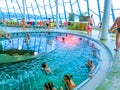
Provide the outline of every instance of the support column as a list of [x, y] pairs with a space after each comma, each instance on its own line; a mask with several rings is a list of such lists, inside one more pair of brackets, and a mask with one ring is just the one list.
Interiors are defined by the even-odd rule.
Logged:
[[103, 17], [102, 21], [103, 25], [102, 23], [103, 27], [102, 28], [101, 40], [107, 40], [107, 36], [109, 27], [109, 21], [110, 17], [111, 5], [112, 0], [105, 0], [104, 7]]
[[59, 9], [58, 0], [56, 0], [56, 28], [59, 28]]
[[22, 0], [23, 10], [23, 18], [27, 19], [26, 18], [25, 7], [25, 0]]

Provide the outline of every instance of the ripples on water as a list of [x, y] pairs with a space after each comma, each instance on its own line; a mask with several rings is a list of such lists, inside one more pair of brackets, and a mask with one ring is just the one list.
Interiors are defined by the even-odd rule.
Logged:
[[[68, 74], [73, 75], [73, 78], [72, 78], [76, 85], [78, 85], [88, 78], [89, 76], [89, 70], [87, 67], [83, 67], [79, 68], [79, 66], [82, 66], [86, 64], [88, 59], [92, 59], [96, 66], [98, 63], [98, 58], [94, 57], [93, 56], [93, 50], [88, 43], [85, 42], [85, 40], [81, 40], [76, 46], [72, 47], [68, 46], [65, 42], [57, 41], [57, 49], [54, 51], [38, 59], [32, 60], [27, 61], [18, 63], [4, 64], [0, 65], [0, 89], [3, 90], [43, 90], [44, 84], [45, 83], [49, 81], [52, 81], [56, 88], [59, 88], [60, 86], [64, 87], [64, 85], [62, 81], [63, 77], [63, 75]], [[41, 63], [44, 63], [42, 62], [47, 62], [52, 71], [52, 74], [46, 74], [41, 71]]]

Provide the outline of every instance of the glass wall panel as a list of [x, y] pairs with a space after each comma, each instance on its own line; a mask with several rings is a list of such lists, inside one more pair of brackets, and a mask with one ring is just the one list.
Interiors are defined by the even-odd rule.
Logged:
[[112, 0], [114, 12], [115, 13], [115, 17], [116, 17], [120, 16], [120, 0]]
[[71, 8], [69, 3], [65, 3], [65, 9], [66, 13], [71, 13]]
[[[63, 20], [68, 19], [69, 15], [72, 11], [72, 9], [74, 14], [75, 12], [75, 20], [77, 17], [76, 18], [77, 14], [79, 17], [80, 12], [84, 13], [87, 17], [89, 11], [90, 14], [93, 14], [96, 22], [99, 22], [99, 14], [100, 12], [101, 18], [103, 17], [104, 3], [105, 0], [64, 0], [58, 0], [59, 4], [59, 18]], [[56, 0], [25, 0], [25, 5], [26, 9], [25, 10], [26, 16], [29, 20], [31, 18], [36, 20], [37, 19], [44, 19], [44, 20], [48, 18], [49, 17], [53, 18], [55, 21], [56, 15]], [[15, 18], [20, 19], [18, 18], [23, 18], [23, 5], [22, 1], [24, 0], [0, 0], [0, 18], [2, 18], [4, 17], [8, 19]], [[110, 22], [113, 23], [113, 19], [112, 15], [116, 16], [115, 17], [115, 18], [119, 16], [120, 14], [120, 4], [119, 6], [120, 0], [112, 0], [113, 9], [110, 9], [114, 11], [112, 13], [111, 11]], [[97, 1], [99, 1], [100, 11], [98, 9], [98, 5]], [[90, 3], [88, 4], [87, 5], [87, 1]], [[63, 6], [64, 5], [66, 6]]]

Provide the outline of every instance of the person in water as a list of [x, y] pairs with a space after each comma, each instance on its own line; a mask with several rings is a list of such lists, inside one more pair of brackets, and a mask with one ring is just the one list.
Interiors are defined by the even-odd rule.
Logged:
[[89, 76], [92, 77], [93, 76], [93, 72], [95, 68], [95, 66], [92, 61], [93, 60], [88, 60], [88, 63], [87, 64], [90, 69]]
[[72, 80], [72, 76], [67, 74], [65, 76], [64, 74], [63, 80], [65, 84], [66, 90], [73, 90], [76, 86], [74, 82]]
[[85, 64], [81, 66], [79, 66], [79, 69], [83, 67], [86, 67], [86, 65], [89, 69], [90, 67], [89, 77], [92, 77], [93, 75], [94, 69], [95, 71], [95, 66], [92, 61], [93, 60], [87, 60], [89, 61]]
[[42, 70], [46, 72], [47, 73], [51, 73], [51, 69], [49, 68], [47, 63], [45, 62], [41, 64]]
[[45, 83], [44, 86], [44, 90], [56, 90], [56, 89], [53, 84], [52, 82], [47, 82], [49, 83]]

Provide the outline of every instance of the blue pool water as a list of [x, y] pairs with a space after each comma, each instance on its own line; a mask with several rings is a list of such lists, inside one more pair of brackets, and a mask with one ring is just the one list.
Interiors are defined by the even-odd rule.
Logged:
[[[17, 63], [3, 64], [0, 65], [0, 89], [3, 90], [43, 90], [44, 86], [45, 83], [51, 80], [56, 88], [63, 87], [64, 89], [63, 77], [65, 74], [69, 74], [73, 76], [72, 80], [74, 81], [76, 85], [79, 85], [88, 78], [89, 78], [89, 70], [85, 64], [87, 63], [88, 59], [91, 59], [95, 65], [97, 68], [97, 66], [99, 63], [99, 58], [93, 56], [93, 48], [90, 46], [95, 42], [89, 41], [92, 43], [88, 43], [87, 40], [88, 39], [82, 38], [82, 40], [78, 39], [81, 37], [72, 35], [66, 36], [71, 38], [68, 38], [67, 39], [65, 35], [53, 34], [52, 36], [51, 34], [51, 39], [55, 41], [56, 43], [56, 49], [49, 53], [41, 57], [37, 58], [33, 60], [26, 61]], [[50, 74], [43, 73], [41, 70], [41, 64], [46, 61], [49, 67], [52, 71], [52, 73]], [[97, 54], [100, 54], [99, 48], [97, 51]], [[62, 40], [62, 37], [65, 37], [65, 41]], [[57, 40], [56, 37], [56, 36], [59, 36]]]

